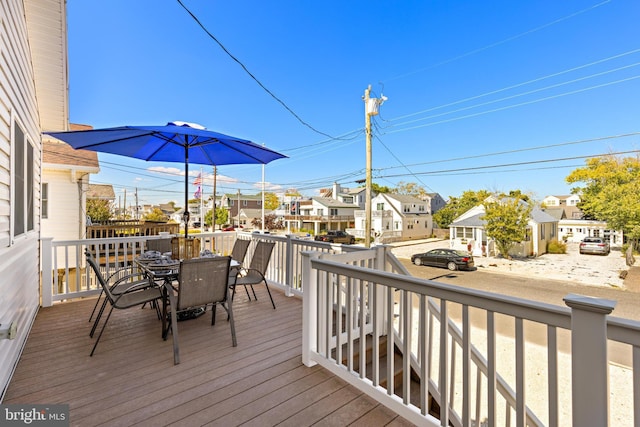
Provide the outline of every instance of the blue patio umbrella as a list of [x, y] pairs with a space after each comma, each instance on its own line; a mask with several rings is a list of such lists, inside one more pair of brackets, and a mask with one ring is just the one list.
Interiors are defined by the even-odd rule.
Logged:
[[60, 132], [43, 132], [46, 134], [66, 142], [75, 149], [81, 149], [120, 155], [150, 161], [184, 163], [185, 167], [185, 238], [188, 234], [188, 223], [189, 219], [188, 202], [189, 163], [214, 166], [238, 164], [266, 164], [274, 160], [287, 157], [282, 154], [250, 141], [208, 130], [200, 125], [184, 122], [171, 122], [164, 126], [127, 126], [88, 130]]

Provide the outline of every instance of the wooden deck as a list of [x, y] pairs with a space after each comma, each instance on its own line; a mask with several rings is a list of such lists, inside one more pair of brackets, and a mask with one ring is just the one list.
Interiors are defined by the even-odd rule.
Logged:
[[181, 364], [174, 366], [171, 337], [166, 341], [161, 340], [161, 325], [153, 308], [115, 310], [93, 358], [88, 356], [94, 341], [89, 336], [91, 324], [87, 321], [95, 299], [64, 303], [40, 310], [13, 378], [2, 403], [69, 404], [71, 426], [154, 426], [249, 425], [262, 426], [350, 425], [373, 426], [411, 424], [318, 366], [309, 369], [301, 363], [302, 300], [286, 297], [278, 291], [272, 291], [277, 307], [273, 311], [263, 286], [256, 288], [260, 300], [248, 302], [244, 293], [237, 294], [234, 309], [238, 346], [234, 348], [224, 310], [218, 309], [216, 326], [210, 327], [210, 312], [196, 319], [178, 322]]

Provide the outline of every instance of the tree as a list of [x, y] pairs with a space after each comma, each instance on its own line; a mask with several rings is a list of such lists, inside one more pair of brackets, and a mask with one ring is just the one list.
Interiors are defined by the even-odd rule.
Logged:
[[152, 211], [144, 215], [142, 219], [146, 221], [155, 221], [160, 222], [167, 221], [167, 217], [163, 211], [159, 208], [155, 207]]
[[583, 212], [586, 218], [607, 222], [608, 228], [616, 230], [621, 230], [637, 249], [640, 236], [640, 156], [623, 158], [618, 158], [612, 155], [604, 157], [588, 159], [585, 166], [572, 171], [565, 179], [569, 184], [584, 183], [572, 189], [572, 194], [580, 194], [581, 200], [578, 206]]
[[284, 224], [282, 218], [278, 218], [275, 214], [269, 214], [265, 216], [265, 227], [262, 227], [261, 221], [262, 222], [261, 218], [254, 218], [252, 221], [252, 225], [256, 228], [270, 230], [279, 230], [284, 229]]
[[111, 217], [111, 205], [109, 200], [93, 199], [87, 199], [86, 204], [86, 208], [87, 214], [91, 219], [92, 222], [100, 222], [109, 220]]
[[437, 223], [439, 228], [448, 228], [449, 226], [456, 218], [475, 206], [482, 203], [485, 199], [491, 195], [490, 191], [482, 190], [476, 191], [468, 190], [463, 192], [459, 198], [451, 197], [447, 205], [433, 214], [433, 219], [435, 223]]
[[407, 183], [400, 181], [397, 185], [392, 192], [396, 194], [413, 196], [418, 198], [423, 199], [427, 196], [427, 191], [421, 186], [416, 183], [410, 182]]
[[[264, 197], [265, 204], [264, 208], [268, 210], [273, 210], [277, 209], [280, 205], [280, 202], [278, 197], [275, 193], [269, 192], [265, 192]], [[263, 193], [258, 193], [261, 194]]]
[[492, 201], [484, 201], [485, 214], [480, 218], [486, 222], [485, 229], [487, 236], [493, 239], [503, 257], [510, 258], [509, 254], [509, 250], [517, 243], [525, 240], [527, 227], [529, 218], [532, 208], [530, 205], [518, 198], [511, 198], [504, 195], [499, 195]]
[[372, 192], [376, 194], [385, 193], [391, 193], [392, 191], [389, 187], [380, 185], [372, 182], [371, 188], [372, 186]]
[[[224, 225], [228, 223], [228, 210], [221, 207], [216, 207], [216, 225]], [[205, 215], [205, 225], [211, 226], [213, 221], [213, 210], [208, 210]]]

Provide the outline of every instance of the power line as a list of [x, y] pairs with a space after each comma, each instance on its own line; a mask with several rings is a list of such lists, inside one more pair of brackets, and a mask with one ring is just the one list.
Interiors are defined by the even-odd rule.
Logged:
[[402, 78], [438, 67], [464, 58], [506, 43], [524, 36], [541, 30], [579, 15], [592, 10], [610, 2], [612, 0], [606, 0], [596, 4], [545, 24], [507, 38], [480, 48], [475, 49], [462, 54], [427, 67], [387, 79], [386, 82]]
[[278, 97], [250, 72], [247, 67], [226, 48], [201, 22], [182, 2], [181, 0], [177, 0], [178, 2], [207, 35], [218, 44], [221, 49], [249, 75], [262, 89], [281, 105], [303, 125], [315, 132], [332, 139], [339, 139], [318, 130], [305, 121], [297, 114], [283, 101]]
[[499, 89], [452, 102], [409, 114], [391, 119], [388, 121], [395, 121], [421, 114], [470, 101], [513, 89], [524, 86], [558, 76], [606, 62], [626, 56], [640, 52], [640, 49], [636, 49], [629, 51], [585, 64], [575, 67], [519, 83]]
[[447, 115], [480, 107], [505, 101], [555, 88], [593, 78], [623, 70], [639, 66], [640, 62], [636, 62], [636, 63], [605, 71], [563, 82], [536, 89], [489, 101], [445, 112], [398, 124], [393, 126], [400, 126], [416, 122]]
[[511, 105], [471, 114], [438, 121], [388, 132], [386, 133], [394, 133], [406, 131], [455, 121], [479, 116], [495, 112], [497, 112], [541, 102], [566, 96], [584, 92], [609, 86], [620, 83], [623, 83], [634, 80], [639, 79], [640, 75], [627, 78], [605, 83], [560, 94], [553, 95], [533, 100]]
[[[415, 172], [416, 175], [430, 175], [447, 172], [453, 172], [468, 171], [499, 168], [502, 167], [508, 167], [525, 165], [546, 163], [581, 159], [611, 156], [636, 153], [640, 153], [640, 150], [628, 150], [630, 151], [614, 152], [610, 153], [598, 154], [560, 158], [539, 160], [522, 162], [518, 162], [495, 165], [480, 166], [445, 170], [421, 172]], [[385, 175], [384, 178], [389, 178], [406, 176], [406, 174], [397, 174], [393, 175]]]

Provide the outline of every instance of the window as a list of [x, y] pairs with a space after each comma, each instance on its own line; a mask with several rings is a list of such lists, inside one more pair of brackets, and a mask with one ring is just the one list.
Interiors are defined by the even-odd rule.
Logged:
[[338, 214], [338, 209], [336, 208], [330, 208], [330, 215], [333, 216], [337, 216]]
[[353, 204], [353, 197], [344, 197], [343, 200], [344, 204], [345, 203]]
[[42, 216], [43, 220], [48, 218], [48, 183], [42, 183], [41, 202]]
[[465, 239], [469, 239], [473, 238], [473, 228], [469, 227], [457, 227], [455, 228], [456, 232], [456, 238]]
[[557, 224], [553, 223], [551, 225], [551, 236], [549, 236], [553, 239], [556, 236], [557, 232]]
[[243, 206], [247, 206], [248, 205], [248, 201], [246, 200], [242, 200], [242, 204]]
[[541, 224], [540, 227], [540, 240], [545, 240], [546, 238], [545, 224]]
[[600, 237], [600, 230], [598, 229], [594, 229], [593, 232], [592, 236], [595, 237]]
[[424, 205], [420, 205], [418, 208], [419, 213], [420, 212], [424, 212], [425, 211], [425, 207]]
[[323, 216], [324, 214], [324, 209], [320, 208], [318, 208], [317, 211], [317, 215], [319, 216]]
[[383, 211], [384, 209], [384, 203], [377, 203], [376, 206], [376, 210], [379, 211]]
[[406, 213], [410, 212], [410, 207], [407, 205], [403, 205], [403, 212]]
[[32, 145], [28, 141], [24, 132], [17, 122], [14, 122], [14, 161], [13, 165], [14, 175], [14, 214], [13, 218], [14, 236], [18, 236], [34, 229], [34, 191], [33, 187], [34, 177], [34, 150]]

